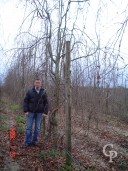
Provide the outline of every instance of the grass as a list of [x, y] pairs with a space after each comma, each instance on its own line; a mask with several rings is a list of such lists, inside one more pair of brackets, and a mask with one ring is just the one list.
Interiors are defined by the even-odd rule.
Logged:
[[17, 130], [19, 133], [23, 133], [25, 130], [25, 120], [26, 120], [24, 115], [20, 114], [19, 113], [16, 117]]
[[39, 159], [46, 159], [47, 157], [51, 157], [55, 158], [57, 155], [57, 151], [54, 149], [52, 149], [48, 152], [41, 151], [38, 155]]
[[16, 120], [17, 124], [22, 125], [26, 124], [25, 123], [25, 116], [21, 114], [20, 114], [16, 116]]
[[57, 151], [54, 149], [53, 149], [49, 151], [49, 156], [54, 157], [58, 156], [57, 155]]
[[10, 104], [9, 107], [10, 109], [15, 111], [20, 109], [20, 108], [19, 104]]
[[1, 131], [8, 131], [8, 127], [5, 125], [1, 125], [0, 128]]
[[61, 156], [64, 157], [66, 156], [66, 154], [65, 150], [62, 150], [61, 152]]
[[94, 171], [94, 169], [92, 168], [89, 168], [85, 169], [85, 171]]
[[46, 159], [47, 155], [46, 152], [41, 151], [38, 155], [38, 158], [42, 160], [42, 159]]
[[8, 118], [9, 117], [5, 114], [0, 114], [0, 123], [1, 125], [5, 123], [5, 122]]
[[8, 128], [6, 123], [4, 122], [7, 121], [8, 117], [6, 114], [1, 114], [0, 117], [0, 124], [1, 122], [0, 129], [2, 131], [8, 131]]
[[1, 118], [2, 121], [4, 121], [8, 119], [8, 116], [5, 114], [1, 114], [0, 118]]
[[0, 100], [0, 105], [2, 105], [6, 103], [2, 100]]
[[73, 165], [67, 165], [65, 162], [59, 169], [59, 171], [73, 171], [74, 169]]
[[18, 133], [24, 133], [25, 129], [26, 128], [20, 127], [18, 127], [17, 130]]
[[121, 171], [122, 170], [126, 169], [128, 163], [124, 160], [123, 160], [119, 162], [118, 167]]
[[[50, 157], [50, 158], [53, 157], [51, 158], [56, 158], [56, 160], [59, 156], [58, 153], [56, 149], [52, 149], [48, 152], [40, 151], [42, 152], [38, 153], [38, 158], [41, 160], [45, 160]], [[68, 165], [65, 163], [59, 167], [58, 170], [59, 171], [75, 171], [73, 170], [77, 167], [73, 165], [74, 164]], [[65, 152], [63, 149], [60, 154], [60, 156], [66, 157], [65, 156]], [[92, 170], [87, 170], [90, 171], [94, 171]]]

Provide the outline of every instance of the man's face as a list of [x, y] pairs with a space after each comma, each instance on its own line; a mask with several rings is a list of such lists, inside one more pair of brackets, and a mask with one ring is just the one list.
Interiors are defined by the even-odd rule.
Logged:
[[39, 80], [35, 80], [34, 82], [34, 86], [38, 89], [41, 88], [41, 81]]

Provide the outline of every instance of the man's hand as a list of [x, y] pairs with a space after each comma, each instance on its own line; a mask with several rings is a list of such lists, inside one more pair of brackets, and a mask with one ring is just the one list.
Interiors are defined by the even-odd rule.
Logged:
[[44, 118], [45, 117], [48, 117], [50, 112], [49, 110], [47, 114], [45, 113], [43, 113]]
[[28, 114], [28, 112], [25, 112], [26, 117]]
[[43, 113], [43, 116], [46, 117], [47, 117], [47, 114]]

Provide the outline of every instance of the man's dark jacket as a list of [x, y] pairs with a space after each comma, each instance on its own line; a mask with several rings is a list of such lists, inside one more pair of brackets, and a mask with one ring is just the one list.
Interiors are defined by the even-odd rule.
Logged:
[[28, 90], [24, 99], [24, 112], [28, 112], [39, 113], [43, 113], [47, 114], [48, 112], [48, 100], [46, 92], [43, 88], [41, 88], [39, 94], [36, 92], [35, 87], [31, 88], [33, 89]]

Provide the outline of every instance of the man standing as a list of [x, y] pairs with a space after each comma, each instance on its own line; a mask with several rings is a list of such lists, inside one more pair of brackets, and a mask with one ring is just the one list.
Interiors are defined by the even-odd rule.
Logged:
[[[24, 99], [24, 112], [27, 117], [26, 125], [25, 140], [25, 144], [24, 142], [25, 147], [31, 146], [32, 145], [36, 145], [38, 140], [39, 130], [40, 132], [40, 126], [43, 112], [45, 114], [49, 113], [48, 112], [48, 101], [46, 92], [41, 86], [41, 80], [39, 79], [35, 79], [34, 83], [34, 87], [32, 89], [28, 90]], [[34, 132], [32, 133], [33, 122], [34, 124], [35, 122]]]

